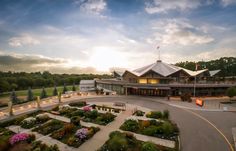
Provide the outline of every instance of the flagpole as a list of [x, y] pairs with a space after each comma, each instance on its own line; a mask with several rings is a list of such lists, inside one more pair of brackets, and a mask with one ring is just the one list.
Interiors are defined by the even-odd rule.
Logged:
[[[198, 75], [195, 75], [194, 80], [194, 98], [196, 95], [196, 76]], [[197, 72], [198, 68], [198, 64], [195, 64], [195, 69]]]
[[160, 46], [157, 46], [158, 52], [158, 58], [160, 61]]

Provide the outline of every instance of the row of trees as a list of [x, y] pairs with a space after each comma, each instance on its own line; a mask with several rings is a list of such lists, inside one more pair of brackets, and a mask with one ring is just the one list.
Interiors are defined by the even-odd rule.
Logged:
[[[10, 99], [13, 104], [17, 104], [25, 102], [32, 101], [36, 99], [36, 96], [34, 96], [33, 92], [30, 87], [28, 89], [27, 96], [26, 100], [23, 101], [19, 99], [18, 98], [16, 93], [14, 89], [11, 93], [10, 98]], [[43, 99], [48, 97], [47, 92], [43, 86], [40, 96], [40, 99]], [[55, 86], [52, 92], [52, 96], [56, 96], [58, 95], [58, 91], [56, 86]], [[64, 84], [62, 92], [62, 94], [65, 94], [68, 90], [65, 84]], [[72, 89], [72, 91], [76, 91], [76, 88], [75, 84], [73, 84]]]
[[91, 80], [95, 78], [111, 78], [111, 75], [103, 74], [104, 75], [92, 74], [52, 74], [46, 71], [47, 72], [36, 72], [32, 73], [20, 72], [0, 72], [0, 94], [4, 92], [8, 92], [13, 90], [24, 90], [30, 87], [34, 89], [37, 88], [48, 87], [52, 87], [55, 85], [61, 86], [65, 83], [68, 85], [72, 85], [73, 83], [78, 84], [80, 83], [80, 80]]
[[190, 62], [188, 61], [176, 63], [176, 65], [190, 70], [195, 70], [196, 66], [197, 63], [198, 65], [198, 70], [203, 69], [215, 70], [221, 70], [219, 74], [219, 76], [223, 77], [230, 76], [236, 76], [236, 57], [224, 57], [215, 60], [207, 61]]

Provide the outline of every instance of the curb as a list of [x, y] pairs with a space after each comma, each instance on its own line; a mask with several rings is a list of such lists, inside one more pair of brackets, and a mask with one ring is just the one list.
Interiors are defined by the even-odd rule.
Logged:
[[236, 127], [235, 127], [233, 129], [232, 127], [232, 132], [234, 143], [235, 149], [236, 151]]
[[187, 109], [200, 111], [204, 111], [215, 112], [222, 112], [226, 110], [216, 109], [201, 109], [188, 107], [174, 104], [168, 103], [167, 104], [174, 107], [175, 107]]
[[181, 151], [181, 143], [180, 136], [178, 136], [178, 144], [179, 146], [178, 147], [179, 151]]

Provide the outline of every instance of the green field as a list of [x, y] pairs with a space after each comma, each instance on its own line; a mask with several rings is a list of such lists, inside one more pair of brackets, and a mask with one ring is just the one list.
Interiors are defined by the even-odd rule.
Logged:
[[[6, 92], [8, 93], [4, 93], [0, 95], [0, 104], [4, 104], [8, 103], [10, 96], [11, 92]], [[26, 99], [28, 90], [19, 90], [21, 91], [16, 91], [17, 97], [22, 99]], [[36, 96], [40, 96], [42, 89], [32, 89], [32, 91], [35, 97]], [[52, 96], [53, 91], [54, 87], [48, 87], [50, 88], [45, 88], [46, 91], [48, 96]], [[62, 92], [63, 90], [63, 86], [58, 86], [60, 87], [57, 87], [58, 92]], [[72, 90], [72, 86], [67, 86], [67, 90], [70, 91]], [[76, 90], [79, 90], [79, 88], [80, 87], [76, 86]]]

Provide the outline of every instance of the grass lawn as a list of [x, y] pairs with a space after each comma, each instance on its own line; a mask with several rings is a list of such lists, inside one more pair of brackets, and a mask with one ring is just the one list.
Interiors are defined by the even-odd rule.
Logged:
[[[7, 92], [0, 95], [0, 104], [7, 104], [9, 102], [10, 92]], [[19, 90], [21, 91], [16, 91], [16, 93], [18, 97], [18, 98], [26, 100], [24, 99], [26, 99], [28, 90]], [[35, 97], [36, 96], [40, 96], [42, 89], [42, 88], [40, 89], [32, 89], [32, 91]], [[54, 87], [49, 87], [44, 89], [46, 90], [48, 96], [52, 96], [53, 91]], [[62, 92], [63, 90], [63, 86], [58, 86], [57, 88], [58, 92]], [[72, 86], [67, 86], [68, 91], [72, 90]], [[79, 90], [79, 88], [80, 87], [76, 86], [76, 89]]]

